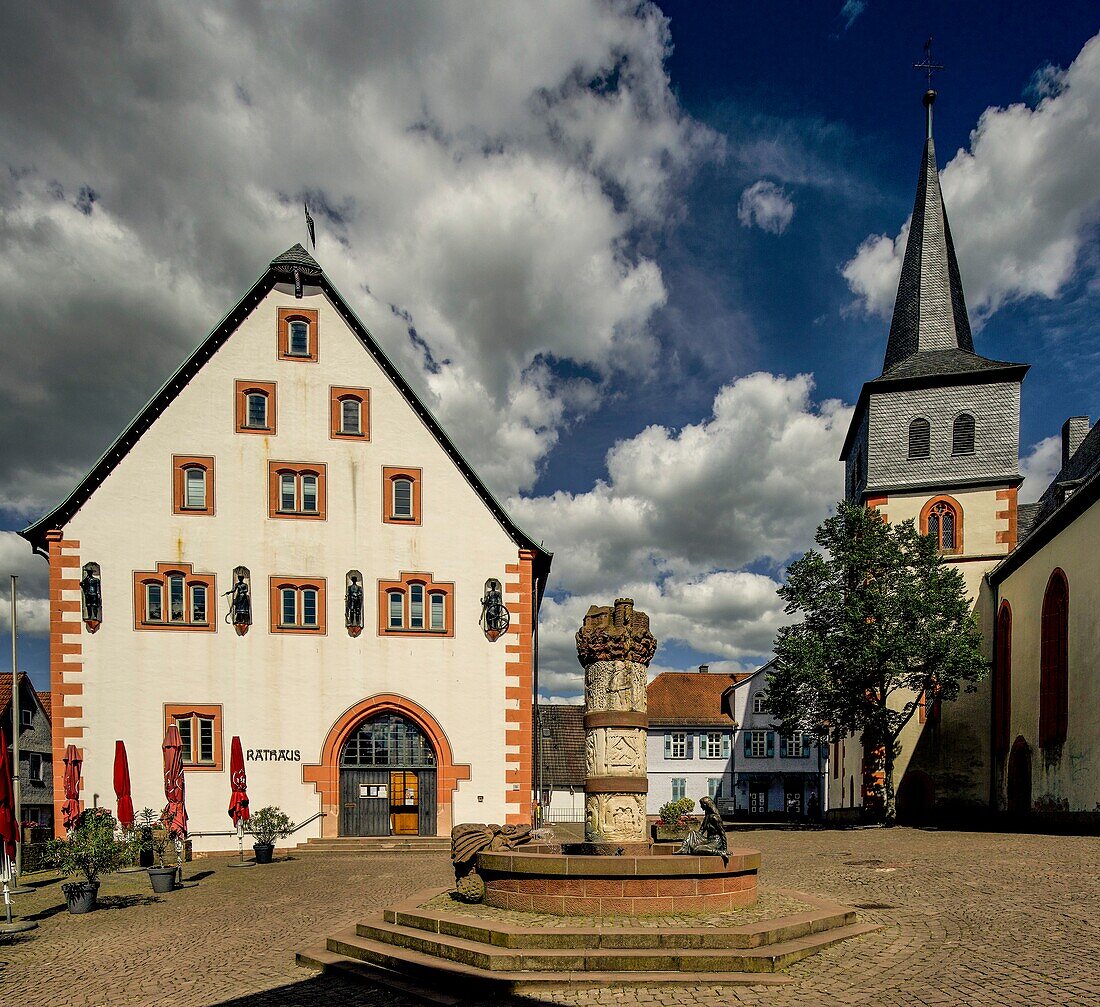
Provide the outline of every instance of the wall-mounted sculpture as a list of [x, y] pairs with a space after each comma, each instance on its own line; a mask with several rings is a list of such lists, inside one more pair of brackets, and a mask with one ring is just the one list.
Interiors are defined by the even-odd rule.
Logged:
[[349, 636], [356, 637], [362, 632], [363, 624], [363, 602], [362, 573], [357, 570], [350, 570], [346, 575], [345, 602], [345, 623]]
[[100, 565], [95, 562], [90, 562], [83, 565], [80, 584], [82, 601], [82, 620], [90, 633], [96, 633], [102, 621], [102, 594]]
[[492, 578], [485, 582], [484, 594], [481, 600], [482, 608], [480, 624], [488, 640], [494, 642], [507, 631], [510, 623], [510, 615], [506, 606], [503, 601], [503, 595], [500, 581]]
[[648, 789], [646, 754], [646, 685], [648, 665], [658, 646], [649, 629], [649, 616], [633, 608], [633, 599], [621, 598], [611, 607], [591, 606], [576, 637], [578, 659], [585, 669], [586, 803], [585, 841], [591, 843], [638, 843], [646, 841], [646, 796]]
[[226, 616], [226, 622], [232, 625], [239, 636], [245, 635], [252, 622], [252, 611], [250, 573], [247, 567], [239, 566], [233, 570], [233, 583], [231, 589], [223, 595], [229, 598], [229, 610]]

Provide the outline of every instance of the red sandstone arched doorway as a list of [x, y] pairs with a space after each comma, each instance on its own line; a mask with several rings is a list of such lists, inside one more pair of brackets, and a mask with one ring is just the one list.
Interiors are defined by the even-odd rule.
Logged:
[[897, 791], [896, 798], [896, 807], [897, 819], [900, 824], [926, 824], [931, 817], [934, 803], [934, 783], [930, 775], [921, 770], [909, 770], [905, 774]]
[[1007, 773], [1007, 810], [1013, 814], [1025, 814], [1031, 811], [1032, 806], [1031, 791], [1031, 748], [1020, 735], [1013, 743], [1009, 757]]
[[359, 702], [344, 712], [332, 726], [323, 744], [319, 763], [303, 765], [303, 781], [314, 784], [321, 797], [321, 809], [326, 816], [322, 821], [322, 836], [328, 838], [345, 834], [341, 827], [340, 764], [346, 745], [365, 723], [388, 714], [394, 714], [423, 734], [426, 744], [433, 753], [435, 765], [435, 835], [448, 835], [453, 825], [452, 807], [453, 793], [459, 782], [470, 778], [470, 764], [455, 764], [450, 742], [439, 724], [431, 714], [412, 700], [393, 694], [380, 694]]

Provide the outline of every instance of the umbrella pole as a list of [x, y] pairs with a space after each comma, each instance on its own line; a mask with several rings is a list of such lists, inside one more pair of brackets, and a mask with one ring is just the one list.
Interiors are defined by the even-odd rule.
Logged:
[[5, 914], [6, 922], [0, 925], [0, 934], [10, 934], [28, 931], [37, 928], [38, 924], [33, 921], [22, 921], [14, 922], [12, 916], [12, 905], [11, 892], [7, 878], [7, 874], [5, 872], [3, 883], [3, 896], [5, 907]]
[[12, 678], [12, 744], [13, 777], [12, 781], [16, 835], [15, 857], [12, 866], [13, 893], [22, 894], [32, 893], [33, 889], [19, 884], [22, 856], [22, 811], [20, 761], [20, 743], [21, 725], [20, 704], [21, 694], [18, 686], [17, 647], [17, 575], [11, 575], [10, 584], [11, 656]]
[[174, 841], [177, 854], [177, 884], [182, 887], [183, 881], [183, 855], [184, 841], [182, 837], [177, 836]]
[[246, 862], [244, 857], [243, 848], [244, 823], [243, 818], [238, 820], [237, 825], [237, 831], [239, 846], [239, 861], [228, 865], [229, 867], [240, 868], [246, 868], [256, 866], [252, 863]]

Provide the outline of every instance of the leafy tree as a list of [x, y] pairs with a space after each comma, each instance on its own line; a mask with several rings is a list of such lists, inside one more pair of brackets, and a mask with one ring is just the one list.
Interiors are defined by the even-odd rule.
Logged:
[[885, 776], [884, 817], [891, 824], [895, 816], [893, 773], [900, 734], [918, 709], [922, 695], [942, 701], [956, 700], [963, 682], [970, 692], [987, 671], [981, 641], [961, 574], [943, 561], [932, 537], [919, 534], [912, 520], [890, 525], [873, 509], [841, 501], [836, 512], [819, 527], [814, 539], [822, 551], [811, 550], [789, 567], [786, 583], [778, 590], [788, 614], [803, 616], [801, 621], [779, 630], [774, 671], [769, 674], [769, 707], [785, 731], [807, 729], [821, 739], [861, 732], [866, 750], [880, 752]]

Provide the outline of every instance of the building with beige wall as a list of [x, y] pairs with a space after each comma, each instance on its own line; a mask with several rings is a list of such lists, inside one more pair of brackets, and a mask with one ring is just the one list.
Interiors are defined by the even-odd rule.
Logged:
[[[84, 751], [82, 799], [111, 804], [114, 741], [126, 741], [136, 806], [163, 806], [160, 745], [169, 724], [178, 723], [185, 742], [187, 803], [193, 832], [228, 829], [230, 739], [241, 736], [252, 807], [276, 803], [297, 822], [325, 813], [296, 837], [401, 833], [442, 834], [462, 820], [528, 822], [532, 803], [531, 743], [538, 609], [551, 558], [508, 517], [311, 257], [300, 245], [281, 255], [148, 404], [63, 503], [22, 533], [50, 563], [51, 667], [55, 795], [60, 795], [61, 751], [72, 742]], [[211, 837], [195, 847], [226, 848], [226, 841]]]

